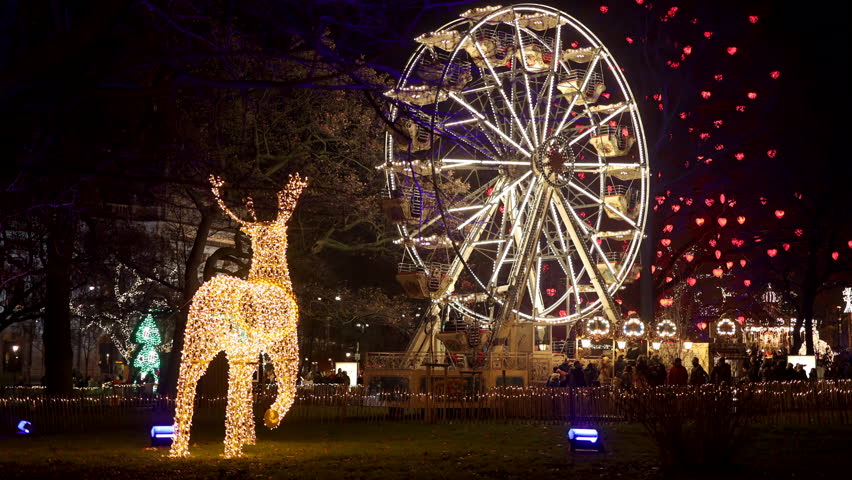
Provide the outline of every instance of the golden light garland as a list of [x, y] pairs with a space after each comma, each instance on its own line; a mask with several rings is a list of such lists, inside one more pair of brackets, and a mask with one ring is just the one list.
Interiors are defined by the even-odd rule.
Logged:
[[672, 337], [676, 335], [677, 331], [677, 327], [675, 323], [669, 319], [663, 319], [657, 324], [656, 329], [658, 336], [662, 338]]
[[736, 324], [732, 320], [728, 319], [721, 319], [717, 324], [717, 334], [725, 336], [731, 336], [735, 334], [736, 330]]
[[594, 318], [587, 320], [587, 331], [590, 335], [597, 336], [604, 336], [609, 334], [611, 327], [610, 323], [606, 318], [599, 316], [594, 317]]
[[275, 428], [294, 402], [299, 359], [297, 329], [298, 309], [290, 280], [286, 255], [287, 245], [287, 222], [306, 183], [297, 173], [278, 194], [278, 212], [275, 221], [257, 222], [252, 200], [246, 199], [246, 205], [254, 222], [243, 221], [227, 208], [219, 192], [224, 183], [220, 178], [211, 176], [212, 192], [222, 210], [240, 225], [241, 230], [251, 238], [253, 255], [248, 279], [225, 276], [217, 276], [204, 283], [194, 295], [188, 316], [176, 400], [175, 435], [169, 455], [176, 457], [187, 456], [197, 382], [206, 370], [208, 365], [220, 351], [225, 350], [229, 365], [229, 385], [226, 417], [225, 458], [241, 457], [243, 445], [254, 444], [256, 439], [252, 405], [252, 376], [260, 354], [265, 353], [271, 358], [278, 381], [277, 397], [264, 416], [265, 426]]
[[645, 324], [640, 319], [633, 317], [634, 318], [629, 318], [623, 323], [622, 331], [625, 336], [632, 337], [640, 337], [644, 335], [645, 331]]

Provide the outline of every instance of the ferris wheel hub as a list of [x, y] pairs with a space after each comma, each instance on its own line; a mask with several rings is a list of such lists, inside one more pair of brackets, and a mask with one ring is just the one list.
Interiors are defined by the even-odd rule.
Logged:
[[554, 187], [561, 188], [568, 185], [574, 173], [576, 160], [576, 156], [570, 144], [570, 138], [565, 134], [550, 137], [540, 144], [531, 157], [532, 168], [537, 175], [548, 184]]

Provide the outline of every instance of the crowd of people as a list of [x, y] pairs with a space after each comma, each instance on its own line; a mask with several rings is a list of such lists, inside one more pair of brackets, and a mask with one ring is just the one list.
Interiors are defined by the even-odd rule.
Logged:
[[567, 360], [554, 368], [547, 385], [551, 387], [581, 387], [607, 385], [625, 389], [644, 388], [665, 385], [701, 385], [707, 383], [728, 385], [745, 382], [781, 381], [852, 378], [852, 357], [847, 354], [840, 354], [830, 363], [822, 364], [807, 371], [803, 365], [790, 363], [785, 356], [765, 358], [755, 354], [739, 361], [735, 372], [725, 357], [719, 357], [708, 373], [697, 358], [693, 356], [688, 369], [680, 358], [675, 358], [670, 365], [666, 365], [658, 354], [650, 357], [641, 354], [634, 360], [627, 360], [621, 354], [613, 365], [609, 357], [603, 357], [600, 362], [590, 361], [584, 365], [582, 361], [577, 360], [572, 363]]

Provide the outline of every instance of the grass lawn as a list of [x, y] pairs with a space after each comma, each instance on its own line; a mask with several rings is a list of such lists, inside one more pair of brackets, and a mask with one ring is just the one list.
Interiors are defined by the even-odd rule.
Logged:
[[[637, 480], [662, 477], [654, 446], [638, 425], [618, 424], [601, 428], [608, 451], [603, 454], [570, 454], [563, 426], [548, 425], [506, 424], [454, 424], [428, 425], [402, 422], [319, 424], [286, 423], [274, 431], [258, 428], [258, 445], [245, 447], [245, 458], [233, 460], [221, 459], [223, 429], [199, 428], [193, 432], [191, 458], [177, 460], [168, 458], [166, 448], [149, 448], [147, 431], [103, 431], [86, 434], [47, 435], [36, 438], [0, 438], [0, 478], [114, 479], [275, 478], [392, 479], [403, 478], [455, 479], [470, 478], [596, 478]], [[723, 472], [682, 472], [676, 478], [834, 478], [850, 465], [848, 452], [852, 427], [763, 427], [751, 431], [750, 440], [733, 466]]]

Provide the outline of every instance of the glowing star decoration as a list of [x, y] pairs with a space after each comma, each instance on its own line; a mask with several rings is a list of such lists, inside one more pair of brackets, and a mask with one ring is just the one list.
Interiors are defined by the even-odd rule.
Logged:
[[723, 336], [733, 336], [736, 332], [736, 324], [732, 320], [728, 319], [722, 319], [717, 323], [716, 328], [717, 334]]
[[143, 381], [149, 373], [154, 377], [154, 383], [158, 383], [158, 372], [160, 368], [160, 359], [156, 347], [162, 343], [162, 339], [158, 328], [152, 315], [148, 314], [140, 323], [135, 336], [135, 341], [142, 346], [133, 361], [133, 367], [136, 368], [140, 376]]
[[846, 303], [844, 310], [844, 313], [852, 313], [852, 287], [847, 287], [842, 291], [843, 299]]
[[224, 456], [230, 458], [242, 456], [242, 446], [256, 442], [252, 402], [252, 377], [259, 354], [264, 353], [271, 358], [278, 383], [277, 397], [264, 415], [264, 424], [270, 428], [275, 428], [293, 404], [299, 363], [297, 325], [299, 314], [289, 274], [287, 259], [287, 223], [307, 182], [296, 173], [278, 194], [277, 219], [266, 222], [258, 221], [250, 198], [245, 201], [253, 222], [241, 220], [225, 204], [219, 193], [224, 181], [211, 176], [212, 191], [220, 207], [251, 239], [253, 253], [251, 267], [247, 279], [225, 276], [214, 277], [203, 284], [193, 298], [188, 316], [177, 391], [175, 418], [175, 434], [170, 453], [173, 458], [189, 455], [188, 448], [196, 385], [209, 363], [221, 351], [225, 350], [229, 364], [229, 379]]

